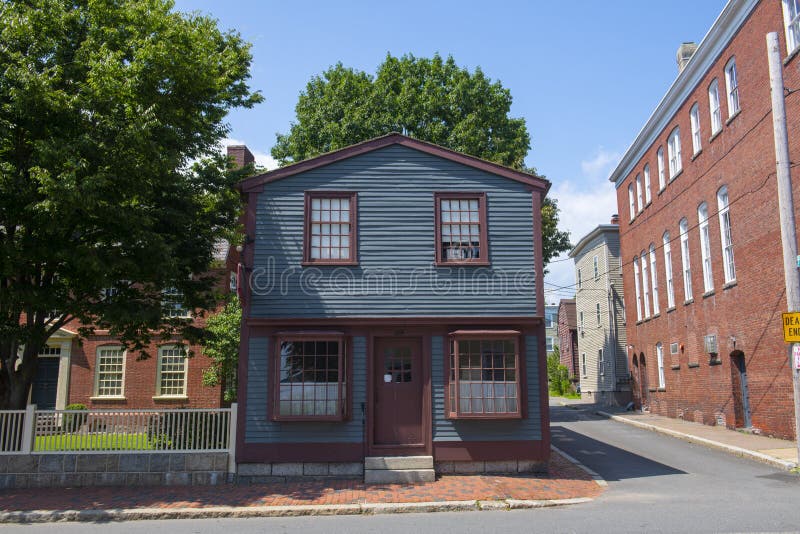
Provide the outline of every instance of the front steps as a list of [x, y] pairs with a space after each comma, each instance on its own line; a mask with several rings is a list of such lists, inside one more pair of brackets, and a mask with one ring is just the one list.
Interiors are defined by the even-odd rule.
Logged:
[[435, 481], [435, 470], [432, 456], [391, 456], [387, 457], [365, 457], [364, 474], [365, 483], [370, 484], [413, 483], [431, 482]]

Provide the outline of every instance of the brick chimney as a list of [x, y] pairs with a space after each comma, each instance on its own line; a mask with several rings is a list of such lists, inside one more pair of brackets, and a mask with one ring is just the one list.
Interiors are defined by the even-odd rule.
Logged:
[[610, 223], [614, 225], [619, 225], [619, 215], [617, 214], [613, 214], [611, 217]]
[[679, 47], [676, 56], [678, 67], [679, 73], [682, 72], [697, 49], [698, 47], [696, 43], [692, 42], [683, 42]]
[[238, 169], [248, 164], [254, 163], [254, 157], [253, 155], [246, 145], [229, 145], [227, 148], [227, 156], [233, 159]]

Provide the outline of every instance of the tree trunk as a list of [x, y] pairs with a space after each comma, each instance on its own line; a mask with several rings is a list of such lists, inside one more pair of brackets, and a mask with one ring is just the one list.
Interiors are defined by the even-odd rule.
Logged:
[[[14, 349], [14, 354], [0, 354], [2, 361], [0, 384], [0, 410], [18, 410], [25, 409], [38, 365], [38, 354], [43, 343], [29, 343], [25, 347], [22, 359], [19, 362]], [[18, 345], [3, 343], [1, 351], [10, 350]]]

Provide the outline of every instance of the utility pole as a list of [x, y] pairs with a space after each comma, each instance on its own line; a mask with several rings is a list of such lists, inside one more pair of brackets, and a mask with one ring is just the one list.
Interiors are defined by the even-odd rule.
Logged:
[[[797, 265], [797, 242], [794, 209], [793, 204], [787, 127], [785, 110], [783, 77], [778, 35], [775, 31], [766, 35], [768, 54], [776, 160], [777, 182], [786, 294], [788, 312], [800, 312], [800, 272]], [[788, 345], [789, 367], [793, 381], [795, 420], [795, 436], [798, 447], [798, 459], [800, 459], [800, 370], [794, 369], [792, 358], [794, 343]]]

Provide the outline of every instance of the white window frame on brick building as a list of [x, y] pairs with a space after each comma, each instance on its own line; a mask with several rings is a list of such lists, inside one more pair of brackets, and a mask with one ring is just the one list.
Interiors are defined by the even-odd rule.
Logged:
[[637, 322], [642, 321], [642, 311], [641, 292], [639, 262], [639, 258], [634, 255], [633, 262], [634, 280], [635, 290], [636, 304]]
[[698, 222], [700, 238], [701, 258], [703, 274], [704, 289], [704, 293], [708, 293], [714, 290], [712, 264], [710, 242], [710, 234], [708, 212], [708, 204], [704, 202], [699, 205], [697, 210], [698, 214]]
[[636, 195], [638, 206], [638, 212], [642, 212], [644, 208], [643, 195], [642, 190], [641, 175], [637, 175], [635, 179], [636, 189]]
[[665, 381], [664, 364], [663, 345], [660, 341], [656, 344], [656, 348], [657, 362], [658, 372], [659, 388], [664, 390], [666, 386]]
[[690, 113], [690, 122], [694, 155], [697, 155], [702, 150], [702, 146], [700, 124], [700, 117], [699, 106], [696, 102], [692, 107]]
[[650, 204], [652, 200], [651, 191], [651, 183], [650, 168], [649, 164], [645, 164], [643, 172], [644, 180], [645, 202], [646, 206]]
[[675, 305], [674, 288], [671, 250], [670, 235], [668, 231], [665, 231], [662, 237], [665, 268], [665, 274], [668, 308], [673, 308]]
[[787, 48], [787, 53], [791, 55], [800, 47], [800, 0], [782, 0]]
[[647, 255], [647, 251], [642, 250], [640, 258], [641, 265], [643, 293], [644, 313], [644, 318], [647, 319], [650, 317], [650, 294], [649, 277]]
[[709, 109], [711, 124], [711, 130], [712, 136], [717, 134], [722, 128], [722, 119], [720, 105], [718, 80], [715, 78], [708, 87], [709, 105]]
[[652, 292], [652, 299], [653, 315], [658, 315], [660, 311], [657, 276], [657, 267], [656, 252], [654, 243], [651, 243], [649, 249], [650, 269]]
[[113, 399], [124, 399], [125, 368], [126, 354], [124, 347], [117, 345], [105, 345], [97, 348], [96, 352], [95, 367], [94, 398]]
[[666, 185], [665, 169], [663, 147], [659, 147], [657, 153], [657, 167], [658, 173], [659, 191], [663, 191], [665, 189]]
[[179, 346], [173, 345], [166, 345], [158, 347], [158, 357], [156, 391], [156, 398], [186, 398], [187, 394], [188, 359], [185, 349]]
[[682, 275], [684, 287], [684, 301], [689, 303], [693, 298], [692, 281], [690, 255], [688, 237], [688, 220], [684, 218], [679, 221], [681, 250]]
[[629, 204], [630, 216], [630, 221], [634, 220], [636, 216], [636, 209], [634, 193], [634, 188], [633, 184], [629, 184], [628, 189]]
[[679, 127], [675, 127], [670, 134], [668, 140], [668, 160], [670, 176], [670, 180], [674, 179], [682, 169], [682, 167], [680, 133]]
[[725, 284], [736, 282], [736, 277], [733, 244], [732, 239], [728, 192], [726, 186], [722, 186], [717, 192], [718, 212], [720, 228]]
[[729, 120], [735, 116], [740, 110], [740, 103], [737, 68], [736, 67], [735, 57], [732, 57], [728, 62], [725, 67], [726, 90], [728, 107], [728, 114]]

